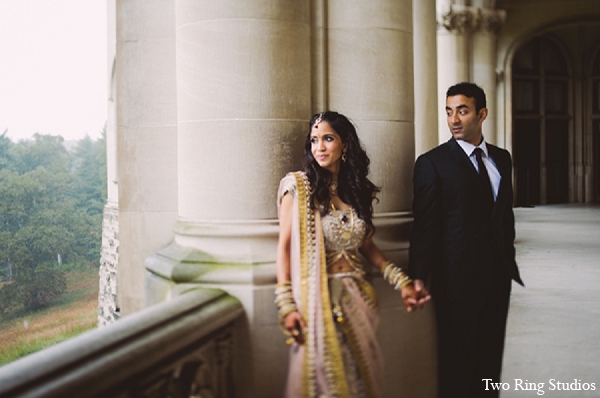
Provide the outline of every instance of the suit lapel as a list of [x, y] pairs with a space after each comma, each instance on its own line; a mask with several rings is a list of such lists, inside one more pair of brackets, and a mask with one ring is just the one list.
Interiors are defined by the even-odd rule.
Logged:
[[460, 166], [469, 178], [478, 178], [477, 171], [472, 163], [464, 151], [456, 141], [453, 137], [447, 143], [453, 160]]
[[[468, 177], [477, 180], [476, 185], [480, 187], [480, 191], [482, 195], [484, 194], [482, 185], [478, 180], [479, 177], [473, 164], [467, 155], [453, 137], [447, 143], [452, 159], [461, 167]], [[507, 175], [507, 169], [501, 162], [501, 157], [498, 148], [490, 144], [487, 143], [488, 153], [496, 165], [501, 177], [498, 192], [492, 213], [492, 215], [495, 213], [499, 203], [502, 203], [508, 191], [506, 184], [510, 183], [511, 176]]]

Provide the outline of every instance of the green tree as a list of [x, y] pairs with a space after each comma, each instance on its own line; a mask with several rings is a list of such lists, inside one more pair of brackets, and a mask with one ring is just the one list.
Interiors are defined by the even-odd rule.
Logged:
[[13, 164], [12, 169], [16, 171], [21, 175], [34, 170], [41, 166], [47, 170], [54, 173], [68, 173], [70, 156], [63, 144], [64, 140], [61, 136], [43, 135], [36, 133], [32, 140], [21, 141], [11, 147], [10, 155], [13, 159]]
[[100, 139], [93, 141], [88, 136], [78, 141], [73, 153], [73, 187], [72, 194], [79, 208], [84, 208], [90, 214], [102, 214], [105, 201], [107, 196], [106, 189], [106, 152], [105, 139], [104, 135]]
[[14, 163], [13, 156], [11, 152], [11, 148], [13, 145], [12, 141], [6, 136], [7, 130], [3, 131], [5, 132], [0, 136], [0, 170], [10, 167]]
[[0, 315], [21, 305], [29, 309], [39, 308], [64, 292], [66, 285], [61, 263], [98, 265], [101, 243], [102, 211], [106, 196], [106, 166], [104, 137], [94, 142], [88, 137], [80, 140], [72, 153], [65, 149], [62, 137], [36, 134], [32, 140], [13, 143], [6, 136], [6, 131], [0, 138], [0, 214], [0, 271], [0, 280], [11, 281], [0, 288]]
[[107, 195], [106, 154], [105, 136], [103, 132], [101, 139], [93, 141], [87, 136], [79, 141], [73, 152], [72, 171], [73, 178], [71, 194], [75, 202], [78, 213], [73, 215], [72, 227], [77, 231], [77, 241], [76, 246], [86, 261], [90, 263], [99, 264], [99, 255], [101, 247], [101, 239], [103, 210]]
[[9, 170], [0, 170], [0, 224], [2, 228], [2, 240], [0, 244], [0, 257], [10, 264], [13, 282], [10, 289], [14, 290], [11, 298], [5, 305], [9, 307], [13, 306], [15, 301], [21, 302], [27, 308], [37, 308], [64, 291], [65, 287], [63, 272], [53, 268], [59, 254], [64, 253], [68, 257], [73, 251], [75, 238], [65, 221], [74, 211], [73, 205], [65, 200], [64, 190], [68, 186], [69, 176], [63, 173], [59, 174], [51, 173], [39, 166], [36, 170], [21, 175]]

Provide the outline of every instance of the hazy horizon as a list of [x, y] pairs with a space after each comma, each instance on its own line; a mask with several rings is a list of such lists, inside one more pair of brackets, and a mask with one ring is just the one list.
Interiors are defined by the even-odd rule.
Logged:
[[7, 130], [7, 136], [14, 141], [32, 138], [35, 133], [62, 136], [66, 141], [82, 139], [87, 135], [94, 140], [100, 137], [106, 122], [107, 113], [108, 83], [106, 0], [1, 0], [0, 5], [0, 134]]

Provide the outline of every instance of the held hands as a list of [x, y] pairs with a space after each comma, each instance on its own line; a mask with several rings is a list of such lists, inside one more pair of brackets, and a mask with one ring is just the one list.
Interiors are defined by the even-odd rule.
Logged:
[[405, 309], [407, 312], [411, 312], [415, 309], [419, 309], [423, 307], [426, 302], [430, 300], [431, 296], [426, 289], [422, 280], [417, 279], [413, 283], [406, 286], [401, 289], [400, 293], [405, 305]]
[[425, 288], [422, 280], [418, 280], [412, 281], [410, 277], [399, 267], [390, 261], [385, 261], [381, 266], [383, 277], [395, 290], [399, 290], [402, 298], [404, 302], [406, 311], [411, 312], [415, 309], [422, 308], [426, 302], [430, 300], [430, 296]]
[[284, 325], [286, 329], [291, 335], [297, 344], [301, 345], [305, 343], [303, 331], [306, 326], [303, 319], [301, 315], [298, 311], [293, 311], [286, 316]]

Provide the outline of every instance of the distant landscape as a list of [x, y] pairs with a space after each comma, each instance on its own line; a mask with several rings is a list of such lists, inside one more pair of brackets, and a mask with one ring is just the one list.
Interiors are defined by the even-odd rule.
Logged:
[[61, 136], [35, 134], [32, 139], [13, 142], [4, 133], [0, 135], [0, 365], [95, 327], [97, 319], [98, 277], [101, 244], [103, 207], [106, 200], [106, 156], [104, 135], [100, 139], [92, 140], [88, 137], [66, 144]]
[[98, 270], [91, 267], [86, 267], [78, 270], [66, 272], [67, 288], [63, 295], [49, 303], [46, 307], [33, 311], [15, 311], [0, 321], [0, 366], [27, 355], [96, 327], [97, 323], [98, 291]]

